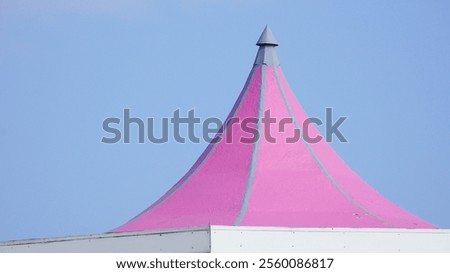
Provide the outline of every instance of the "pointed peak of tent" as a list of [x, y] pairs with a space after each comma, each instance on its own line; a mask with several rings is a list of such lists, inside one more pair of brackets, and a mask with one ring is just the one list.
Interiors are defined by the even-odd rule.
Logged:
[[278, 43], [272, 31], [271, 30], [267, 24], [266, 26], [256, 44], [256, 45], [261, 46], [267, 45], [274, 46], [278, 46]]
[[257, 65], [266, 65], [274, 67], [279, 66], [279, 61], [276, 52], [275, 48], [278, 44], [271, 30], [267, 24], [260, 37], [257, 42], [259, 48], [254, 64]]

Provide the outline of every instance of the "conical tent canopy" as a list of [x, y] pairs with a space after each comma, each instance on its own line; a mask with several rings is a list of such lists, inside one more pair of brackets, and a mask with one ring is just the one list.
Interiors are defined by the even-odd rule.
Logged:
[[[400, 208], [374, 190], [351, 169], [344, 162], [323, 138], [318, 142], [313, 144], [301, 138], [293, 143], [287, 143], [296, 135], [307, 116], [291, 90], [280, 68], [275, 50], [278, 44], [272, 32], [267, 26], [257, 43], [259, 48], [255, 62], [245, 85], [221, 130], [186, 174], [162, 197], [127, 223], [113, 230], [117, 232], [216, 225], [304, 227], [341, 227], [430, 228], [434, 226]], [[309, 135], [321, 136], [314, 126], [309, 126]], [[275, 122], [268, 122], [263, 119], [268, 112]], [[243, 123], [248, 120], [247, 127]]]

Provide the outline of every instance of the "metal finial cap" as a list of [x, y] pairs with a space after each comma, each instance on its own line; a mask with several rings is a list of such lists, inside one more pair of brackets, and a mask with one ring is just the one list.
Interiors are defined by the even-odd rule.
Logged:
[[276, 39], [268, 25], [266, 25], [266, 26], [260, 37], [257, 42], [256, 45], [260, 46], [269, 45], [274, 46], [278, 46], [277, 40]]

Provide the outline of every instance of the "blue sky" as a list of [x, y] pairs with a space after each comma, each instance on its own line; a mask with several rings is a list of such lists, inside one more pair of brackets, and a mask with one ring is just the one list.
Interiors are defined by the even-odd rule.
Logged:
[[450, 45], [450, 5], [448, 1], [218, 1], [168, 1], [120, 0], [66, 1], [0, 0], [0, 240], [61, 236], [104, 232], [123, 224], [149, 205], [173, 185], [192, 165], [207, 144], [178, 144], [173, 141], [166, 144], [102, 144], [102, 121], [109, 116], [121, 117], [124, 108], [130, 108], [133, 115], [143, 118], [171, 116], [178, 107], [182, 113], [194, 108], [199, 116], [225, 118], [238, 95], [251, 68], [257, 49], [255, 43], [265, 25], [270, 24], [280, 45], [277, 49], [283, 70], [298, 99], [310, 116], [325, 117], [325, 107], [333, 107], [335, 115], [350, 117], [341, 128], [349, 143], [332, 143], [333, 147], [350, 166], [373, 187], [403, 208], [443, 228], [450, 228]]

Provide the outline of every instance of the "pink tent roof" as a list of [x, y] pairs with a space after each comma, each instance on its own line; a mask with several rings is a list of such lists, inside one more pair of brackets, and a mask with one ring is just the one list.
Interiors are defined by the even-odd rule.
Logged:
[[[145, 210], [125, 224], [113, 230], [115, 232], [216, 225], [306, 227], [341, 227], [436, 228], [436, 227], [400, 208], [373, 189], [354, 172], [334, 151], [324, 139], [314, 144], [309, 143], [302, 138], [294, 143], [287, 143], [286, 139], [294, 136], [294, 131], [308, 118], [289, 86], [279, 65], [275, 50], [277, 43], [270, 29], [266, 27], [257, 44], [259, 48], [255, 62], [245, 85], [226, 121], [258, 118], [246, 128], [234, 122], [226, 122], [222, 130], [210, 144], [188, 172], [167, 193]], [[248, 127], [258, 130], [260, 137], [255, 141], [242, 141], [252, 137]], [[267, 109], [276, 122], [269, 124], [261, 121]], [[314, 126], [310, 126], [310, 136], [321, 135]], [[280, 130], [280, 121], [284, 118], [290, 118], [290, 122], [284, 124], [284, 130]], [[275, 141], [262, 136], [268, 129]]]

